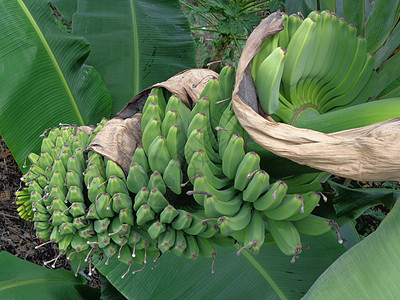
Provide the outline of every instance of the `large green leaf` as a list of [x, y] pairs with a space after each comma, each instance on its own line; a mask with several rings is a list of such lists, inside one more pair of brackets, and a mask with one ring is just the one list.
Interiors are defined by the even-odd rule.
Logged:
[[13, 0], [11, 1], [0, 1], [0, 118], [0, 133], [13, 154], [18, 164], [22, 166], [26, 155], [30, 152], [36, 152], [40, 150], [40, 142], [39, 135], [47, 128], [63, 123], [83, 125], [96, 124], [104, 116], [109, 116], [111, 105], [111, 98], [102, 80], [95, 70], [84, 63], [89, 51], [89, 45], [84, 39], [61, 30], [52, 13], [49, 2], [45, 0]]
[[344, 254], [324, 272], [311, 288], [303, 299], [398, 299], [400, 292], [400, 286], [397, 281], [400, 277], [400, 257], [399, 253], [400, 245], [400, 205], [399, 200], [392, 210], [380, 225], [377, 230]]
[[59, 299], [99, 299], [100, 295], [100, 291], [86, 285], [86, 280], [80, 275], [76, 278], [72, 272], [63, 269], [53, 270], [41, 267], [35, 264], [22, 260], [7, 252], [0, 252], [0, 299], [14, 300], [35, 299], [48, 300]]
[[128, 274], [122, 280], [121, 275], [127, 271], [128, 267], [115, 259], [106, 267], [102, 261], [98, 267], [101, 273], [106, 276], [115, 287], [129, 299], [234, 299], [298, 299], [304, 295], [319, 275], [345, 251], [343, 245], [338, 244], [337, 239], [333, 232], [329, 232], [321, 236], [312, 238], [304, 236], [301, 240], [311, 248], [304, 250], [294, 264], [290, 263], [291, 258], [281, 253], [275, 245], [264, 245], [260, 253], [256, 256], [244, 251], [237, 257], [235, 248], [219, 248], [214, 268], [216, 273], [211, 273], [212, 260], [200, 257], [197, 261], [192, 261], [186, 258], [167, 253], [162, 256], [160, 265], [152, 270], [153, 262], [148, 259], [148, 264], [144, 270], [133, 275], [131, 271], [141, 269], [141, 265], [134, 265]]
[[72, 15], [76, 12], [78, 3], [78, 0], [51, 0], [51, 2], [55, 5], [57, 9], [62, 15], [64, 19], [68, 22], [72, 22]]
[[114, 114], [124, 107], [137, 93], [153, 84], [163, 81], [185, 69], [195, 67], [195, 53], [194, 42], [190, 32], [188, 21], [181, 11], [178, 1], [164, 0], [155, 2], [142, 0], [122, 0], [118, 1], [100, 0], [80, 0], [78, 4], [78, 11], [73, 17], [73, 32], [86, 37], [91, 45], [92, 50], [87, 61], [98, 70], [110, 91], [113, 99], [112, 113]]

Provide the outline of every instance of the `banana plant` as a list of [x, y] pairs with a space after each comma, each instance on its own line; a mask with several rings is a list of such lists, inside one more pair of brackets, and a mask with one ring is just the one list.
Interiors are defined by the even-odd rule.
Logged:
[[[88, 43], [81, 39], [66, 44], [59, 49], [59, 40], [76, 37], [68, 32], [60, 32], [60, 27], [51, 14], [50, 6], [43, 0], [18, 1], [2, 3], [0, 8], [14, 17], [1, 23], [0, 37], [9, 37], [7, 27], [15, 18], [13, 30], [22, 35], [26, 32], [30, 33], [24, 41], [37, 42], [44, 48], [32, 48], [47, 59], [40, 60], [37, 64], [23, 70], [33, 78], [37, 76], [37, 68], [46, 66], [45, 61], [51, 61], [52, 76], [46, 76], [47, 72], [41, 73], [43, 81], [54, 83], [46, 90], [43, 82], [28, 85], [25, 77], [18, 82], [26, 85], [14, 84], [16, 88], [12, 89], [12, 80], [8, 81], [1, 93], [8, 96], [4, 102], [3, 107], [12, 109], [1, 110], [2, 123], [0, 129], [10, 147], [20, 164], [27, 153], [38, 149], [39, 145], [16, 150], [20, 139], [14, 136], [32, 130], [32, 123], [26, 119], [26, 108], [29, 104], [34, 117], [42, 116], [34, 124], [40, 127], [27, 139], [40, 144], [37, 136], [56, 122], [84, 124], [93, 124], [100, 121], [101, 117], [110, 116], [132, 97], [131, 93], [136, 93], [141, 89], [140, 80], [145, 85], [151, 85], [141, 78], [147, 76], [146, 72], [153, 68], [146, 64], [153, 60], [146, 55], [144, 65], [135, 61], [122, 62], [119, 66], [127, 66], [128, 72], [122, 72], [119, 81], [109, 77], [118, 76], [120, 68], [113, 69], [114, 62], [122, 61], [121, 52], [106, 47], [108, 42], [114, 40], [111, 33], [118, 32], [111, 17], [115, 13], [118, 21], [127, 11], [129, 16], [125, 20], [132, 31], [137, 28], [131, 24], [141, 15], [154, 6], [142, 1], [122, 1], [111, 6], [118, 10], [113, 12], [106, 1], [99, 1], [102, 18], [94, 17], [97, 6], [91, 1], [77, 1], [77, 12], [71, 16], [73, 33], [80, 33], [88, 38], [93, 51], [88, 53]], [[272, 241], [266, 241], [258, 256], [253, 255], [250, 250], [242, 249], [238, 257], [236, 249], [220, 247], [214, 264], [213, 260], [200, 258], [195, 261], [177, 258], [170, 253], [164, 254], [159, 265], [150, 261], [146, 266], [131, 263], [133, 255], [122, 250], [124, 256], [130, 262], [128, 266], [115, 260], [110, 262], [104, 259], [97, 264], [98, 270], [126, 297], [130, 299], [192, 298], [199, 299], [219, 295], [223, 297], [246, 297], [253, 294], [255, 298], [266, 297], [285, 299], [297, 299], [303, 296], [317, 279], [330, 265], [345, 253], [345, 247], [338, 243], [338, 239], [332, 231], [315, 238], [301, 238], [309, 247], [293, 265], [288, 257], [281, 253]], [[21, 52], [16, 51], [14, 56], [8, 51], [9, 62], [7, 69], [11, 75], [10, 67], [13, 63], [22, 68]], [[104, 15], [110, 16], [110, 25], [113, 29], [109, 31], [105, 29], [101, 38], [96, 34], [96, 30], [103, 27]], [[17, 124], [9, 118], [5, 119], [6, 113], [20, 116], [19, 132], [10, 129]], [[100, 111], [90, 111], [87, 118], [78, 119], [80, 108], [100, 108]], [[41, 115], [43, 108], [38, 106], [46, 102], [49, 107], [53, 106], [62, 111], [59, 115], [52, 110]], [[89, 86], [98, 93], [93, 95], [89, 93], [84, 94], [87, 98], [76, 96], [80, 86], [86, 93]], [[139, 49], [143, 41], [137, 37], [132, 43], [128, 43], [127, 48]], [[126, 92], [124, 82], [132, 72], [141, 76], [130, 82]], [[67, 50], [71, 53], [70, 64], [63, 65], [63, 52]], [[26, 64], [37, 56], [29, 55], [32, 51], [23, 52]], [[66, 98], [73, 104], [71, 109], [60, 96], [65, 95], [65, 90], [70, 90]], [[342, 237], [346, 241], [358, 239], [354, 232]], [[107, 212], [106, 204], [110, 202], [94, 197], [92, 201], [105, 203], [103, 212]], [[85, 81], [91, 73], [96, 84], [94, 87]], [[43, 90], [50, 94], [54, 93], [57, 97], [48, 98], [38, 92]], [[98, 73], [84, 63], [86, 58], [98, 69]], [[82, 72], [66, 73], [67, 67]], [[21, 39], [14, 38], [12, 46], [16, 46]], [[56, 5], [63, 11], [62, 1], [57, 1]], [[18, 24], [25, 24], [24, 29], [16, 30]], [[153, 47], [155, 58], [160, 47]], [[38, 100], [39, 95], [47, 99], [43, 103]], [[118, 36], [125, 37], [125, 27]], [[71, 46], [87, 49], [80, 52]], [[335, 210], [340, 210], [341, 205], [339, 200]], [[150, 34], [142, 35], [145, 41]], [[21, 94], [15, 99], [17, 89]], [[173, 36], [170, 41], [175, 46]], [[93, 187], [102, 186], [100, 182]], [[109, 63], [102, 65], [105, 59]], [[118, 233], [120, 229], [116, 228], [114, 232]], [[105, 97], [98, 100], [99, 95]], [[68, 114], [69, 118], [62, 119]], [[177, 61], [182, 62], [180, 56]], [[28, 37], [34, 37], [33, 41]]]

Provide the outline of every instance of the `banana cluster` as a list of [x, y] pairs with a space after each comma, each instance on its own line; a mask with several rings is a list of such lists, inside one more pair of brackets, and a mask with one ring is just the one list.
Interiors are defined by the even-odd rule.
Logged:
[[103, 127], [107, 120], [103, 119], [96, 128], [63, 125], [59, 128], [53, 128], [48, 130], [43, 134], [40, 154], [30, 153], [27, 157], [31, 164], [28, 172], [20, 179], [27, 185], [22, 190], [16, 192], [19, 215], [26, 220], [33, 221], [37, 237], [44, 241], [56, 242], [62, 254], [72, 253], [72, 249], [82, 257], [84, 252], [88, 249], [88, 245], [80, 236], [88, 224], [86, 217], [87, 207], [87, 194], [84, 185], [84, 171], [87, 166], [85, 155], [87, 146], [95, 136]]
[[351, 24], [347, 24], [345, 20], [328, 11], [319, 12], [313, 11], [304, 20], [297, 15], [284, 16], [283, 30], [263, 42], [259, 52], [252, 61], [251, 69], [261, 108], [269, 115], [286, 123], [302, 126], [304, 121], [313, 116], [367, 102], [374, 86], [375, 74], [373, 70], [375, 59], [374, 55], [367, 52], [365, 38], [357, 35], [357, 29]]
[[115, 257], [129, 266], [123, 277], [129, 272], [133, 263], [143, 264], [142, 271], [149, 257], [157, 259], [166, 251], [192, 259], [197, 259], [199, 255], [215, 259], [216, 255], [215, 245], [228, 246], [240, 245], [239, 253], [246, 248], [256, 254], [270, 235], [282, 252], [295, 258], [301, 251], [300, 233], [315, 235], [329, 231], [334, 224], [330, 221], [311, 215], [321, 197], [320, 193], [310, 190], [317, 185], [310, 185], [300, 178], [289, 178], [290, 186], [282, 180], [273, 179], [260, 167], [262, 157], [254, 151], [246, 151], [245, 142], [248, 136], [233, 112], [231, 101], [235, 73], [233, 68], [226, 66], [217, 77], [208, 81], [197, 104], [191, 110], [176, 95], [169, 95], [161, 88], [152, 89], [143, 108], [141, 121], [142, 143], [134, 152], [127, 175], [119, 165], [95, 152], [86, 150], [87, 146], [106, 121], [102, 121], [97, 128], [89, 133], [71, 125], [51, 129], [43, 139], [40, 155], [29, 153], [28, 158], [32, 164], [23, 178], [27, 187], [17, 193], [19, 209], [22, 218], [33, 220], [37, 236], [44, 241], [57, 243], [60, 250], [60, 255], [66, 255], [69, 260], [92, 261], [92, 255], [102, 254], [106, 259], [106, 264]]

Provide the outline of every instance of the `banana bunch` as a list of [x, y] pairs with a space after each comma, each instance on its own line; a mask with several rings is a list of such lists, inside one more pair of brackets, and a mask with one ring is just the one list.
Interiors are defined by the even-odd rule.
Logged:
[[[262, 158], [256, 151], [246, 151], [245, 143], [248, 135], [241, 126], [233, 111], [230, 100], [232, 93], [235, 73], [233, 67], [225, 67], [216, 78], [209, 81], [195, 106], [191, 110], [177, 95], [169, 95], [161, 88], [152, 89], [143, 108], [141, 121], [142, 143], [134, 152], [127, 175], [119, 165], [95, 152], [86, 150], [87, 146], [106, 121], [102, 121], [95, 130], [88, 133], [73, 126], [66, 126], [51, 129], [43, 139], [40, 155], [29, 153], [28, 158], [32, 164], [23, 179], [27, 187], [17, 193], [18, 209], [22, 217], [33, 221], [37, 236], [47, 243], [57, 243], [61, 254], [71, 260], [92, 261], [92, 256], [102, 254], [106, 259], [106, 264], [115, 257], [129, 266], [123, 277], [129, 273], [134, 262], [144, 265], [133, 273], [143, 270], [149, 257], [157, 259], [167, 251], [191, 259], [197, 259], [199, 255], [213, 259], [212, 267], [216, 257], [215, 245], [232, 246], [239, 242], [242, 246], [238, 253], [246, 248], [257, 254], [269, 233], [283, 253], [295, 257], [301, 252], [300, 233], [318, 235], [330, 230], [332, 224], [311, 214], [320, 199], [320, 193], [312, 191], [318, 186], [297, 179], [289, 178], [290, 186], [281, 180], [272, 179], [261, 167]], [[306, 184], [301, 191], [292, 188], [295, 183], [298, 187]]]
[[[357, 29], [351, 24], [347, 24], [345, 20], [328, 11], [319, 12], [314, 10], [303, 20], [297, 15], [284, 16], [283, 30], [264, 41], [261, 46], [259, 52], [252, 61], [251, 70], [258, 96], [260, 106], [263, 111], [277, 120], [299, 127], [309, 128], [326, 133], [363, 126], [398, 116], [400, 111], [399, 99], [382, 100], [378, 106], [372, 102], [368, 102], [374, 88], [376, 73], [373, 69], [375, 60], [374, 55], [366, 51], [366, 38], [357, 35]], [[347, 113], [341, 110], [351, 108]], [[375, 115], [372, 119], [368, 115]], [[356, 113], [358, 118], [353, 118]]]

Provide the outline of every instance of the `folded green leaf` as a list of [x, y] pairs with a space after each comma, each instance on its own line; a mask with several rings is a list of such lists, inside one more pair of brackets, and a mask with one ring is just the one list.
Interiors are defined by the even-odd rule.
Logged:
[[352, 219], [356, 218], [369, 207], [376, 205], [384, 204], [389, 209], [392, 207], [400, 195], [400, 191], [398, 190], [373, 188], [363, 189], [352, 189], [339, 184], [332, 181], [328, 181], [336, 193], [332, 200], [333, 206], [338, 217], [345, 216]]
[[7, 252], [0, 252], [0, 263], [1, 267], [0, 278], [0, 298], [12, 300], [27, 299], [39, 299], [43, 300], [60, 299], [99, 299], [100, 291], [86, 285], [86, 280], [80, 275], [76, 278], [73, 273], [69, 271], [61, 269], [55, 270], [48, 269], [23, 260]]

